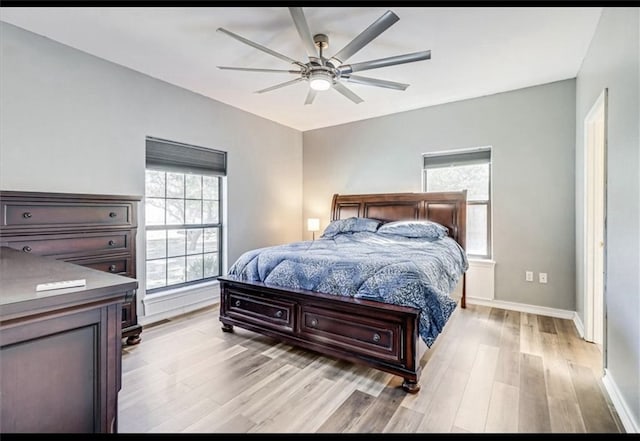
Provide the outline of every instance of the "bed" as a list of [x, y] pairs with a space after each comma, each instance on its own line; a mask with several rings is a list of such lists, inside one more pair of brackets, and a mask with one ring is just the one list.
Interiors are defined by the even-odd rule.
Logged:
[[[424, 316], [418, 306], [409, 306], [335, 292], [302, 288], [294, 283], [295, 288], [269, 283], [269, 277], [263, 281], [251, 280], [233, 273], [242, 260], [251, 261], [254, 255], [282, 247], [271, 247], [244, 253], [230, 269], [230, 274], [219, 278], [221, 290], [219, 318], [224, 332], [232, 332], [236, 326], [266, 335], [296, 346], [331, 356], [370, 366], [403, 377], [403, 390], [416, 394], [419, 390], [421, 348], [425, 348]], [[466, 218], [466, 192], [364, 194], [358, 195], [333, 195], [330, 221], [355, 218], [375, 219], [384, 225], [403, 220], [431, 220], [446, 227], [446, 234], [457, 243], [456, 247], [464, 254]], [[363, 232], [345, 235], [343, 242], [355, 240], [369, 241], [375, 233]], [[460, 274], [461, 292], [460, 307], [466, 307], [465, 265]], [[305, 249], [321, 248], [334, 244], [306, 242], [290, 244]], [[445, 323], [440, 323], [433, 339]], [[395, 245], [390, 243], [384, 247], [391, 249]]]

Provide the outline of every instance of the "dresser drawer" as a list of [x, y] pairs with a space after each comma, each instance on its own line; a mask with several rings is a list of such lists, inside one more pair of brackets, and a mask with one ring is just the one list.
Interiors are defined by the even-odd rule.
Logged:
[[94, 259], [65, 259], [66, 261], [101, 271], [116, 274], [133, 277], [135, 273], [132, 266], [132, 262], [130, 257], [116, 257], [118, 258], [108, 257], [110, 258]]
[[367, 352], [374, 356], [388, 359], [392, 361], [399, 361], [402, 355], [399, 340], [401, 330], [399, 324], [391, 323], [375, 319], [374, 317], [358, 316], [347, 314], [312, 306], [302, 305], [300, 312], [300, 333], [309, 340], [327, 343], [348, 350], [353, 350], [357, 348], [357, 352]]
[[44, 235], [24, 236], [2, 237], [2, 243], [11, 248], [43, 256], [50, 256], [58, 258], [62, 258], [78, 256], [86, 256], [119, 252], [130, 252], [131, 246], [131, 232], [127, 232], [72, 234]]
[[266, 326], [276, 329], [291, 331], [294, 325], [294, 303], [283, 299], [277, 299], [265, 298], [257, 294], [255, 296], [245, 293], [236, 292], [231, 288], [227, 293], [225, 304], [225, 309], [228, 316], [242, 319], [259, 325]]
[[2, 203], [3, 227], [28, 228], [56, 227], [81, 225], [88, 226], [116, 226], [123, 225], [132, 226], [132, 204], [123, 203], [103, 204], [80, 204], [57, 202], [19, 202], [7, 201]]

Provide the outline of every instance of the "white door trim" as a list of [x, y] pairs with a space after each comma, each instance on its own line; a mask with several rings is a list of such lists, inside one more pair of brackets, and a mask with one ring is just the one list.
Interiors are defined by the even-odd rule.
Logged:
[[[603, 138], [604, 138], [602, 168], [604, 186], [603, 190], [602, 215], [602, 223], [603, 239], [606, 239], [606, 155], [607, 131], [607, 90], [605, 87], [584, 119], [584, 140], [583, 144], [584, 154], [584, 197], [583, 240], [584, 252], [583, 261], [585, 314], [584, 318], [585, 332], [584, 338], [588, 341], [594, 341], [596, 326], [602, 326], [603, 357], [606, 361], [606, 325], [606, 240], [604, 241], [602, 268], [603, 273], [602, 280], [595, 279], [595, 283], [601, 284], [603, 299], [600, 305], [594, 304], [594, 276], [593, 269], [594, 249], [592, 244], [593, 238], [593, 225], [591, 217], [593, 212], [593, 201], [589, 199], [593, 194], [593, 189], [589, 188], [595, 184], [588, 179], [593, 174], [589, 170], [594, 164], [592, 147], [589, 143], [590, 137], [589, 132], [600, 113], [604, 119]], [[594, 313], [597, 313], [601, 306], [602, 323], [594, 323]]]

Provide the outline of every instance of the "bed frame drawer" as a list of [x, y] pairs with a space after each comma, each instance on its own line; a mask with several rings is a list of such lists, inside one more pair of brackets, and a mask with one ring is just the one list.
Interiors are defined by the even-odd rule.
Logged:
[[241, 319], [263, 326], [281, 330], [290, 331], [294, 329], [295, 303], [282, 299], [267, 298], [259, 295], [253, 295], [236, 291], [232, 289], [227, 291], [227, 297], [224, 302], [226, 313], [229, 317]]
[[368, 353], [377, 357], [394, 361], [400, 360], [402, 355], [399, 343], [399, 337], [401, 330], [399, 325], [366, 316], [341, 313], [336, 311], [308, 305], [303, 305], [300, 312], [300, 332], [306, 339], [336, 346], [349, 350], [357, 349], [361, 353]]

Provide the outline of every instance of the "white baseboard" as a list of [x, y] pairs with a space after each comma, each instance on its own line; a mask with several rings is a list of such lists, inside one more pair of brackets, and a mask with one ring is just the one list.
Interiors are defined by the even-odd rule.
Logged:
[[640, 433], [640, 426], [634, 417], [629, 407], [621, 394], [617, 385], [609, 370], [605, 368], [605, 373], [602, 379], [604, 385], [608, 393], [622, 423], [627, 433]]
[[467, 296], [467, 303], [491, 307], [528, 313], [546, 316], [573, 320], [575, 315], [575, 311], [559, 309], [527, 304], [497, 300], [491, 300]]
[[165, 319], [186, 313], [218, 303], [220, 292], [219, 283], [217, 281], [200, 285], [181, 288], [157, 294], [145, 296], [142, 300], [144, 307], [144, 315], [138, 315], [138, 322], [144, 326]]
[[584, 326], [582, 320], [577, 312], [574, 313], [573, 321], [578, 333], [580, 337], [584, 339], [584, 334], [585, 336], [584, 330]]

